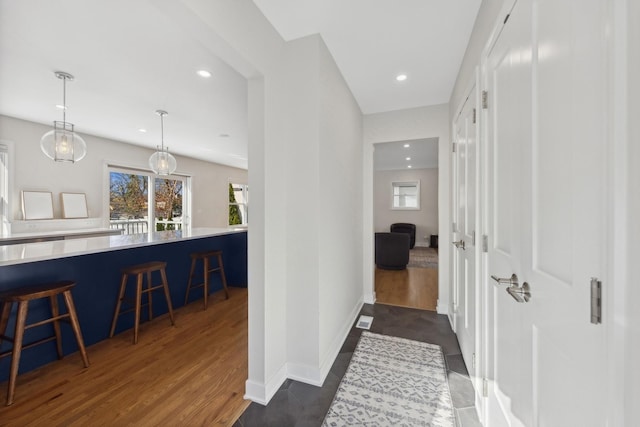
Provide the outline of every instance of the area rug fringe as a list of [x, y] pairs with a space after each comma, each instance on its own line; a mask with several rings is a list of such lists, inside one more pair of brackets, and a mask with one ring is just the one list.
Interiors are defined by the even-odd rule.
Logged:
[[436, 345], [363, 331], [349, 365], [322, 425], [331, 427], [348, 426], [420, 426], [453, 427], [455, 422], [442, 349]]

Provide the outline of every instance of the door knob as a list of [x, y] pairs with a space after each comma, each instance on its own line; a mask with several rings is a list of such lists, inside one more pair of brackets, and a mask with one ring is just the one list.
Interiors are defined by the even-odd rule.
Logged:
[[531, 298], [530, 285], [525, 281], [521, 287], [517, 287], [511, 286], [506, 289], [509, 294], [519, 303], [524, 303], [528, 302]]
[[510, 278], [500, 278], [494, 275], [491, 276], [491, 278], [500, 284], [504, 284], [512, 286], [518, 287], [518, 278], [516, 274], [512, 274]]
[[455, 248], [460, 248], [464, 250], [465, 250], [465, 242], [462, 238], [460, 241], [451, 242], [457, 247]]

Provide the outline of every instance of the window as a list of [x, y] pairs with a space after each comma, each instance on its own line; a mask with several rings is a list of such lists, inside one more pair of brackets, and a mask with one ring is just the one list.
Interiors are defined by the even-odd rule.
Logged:
[[248, 225], [248, 186], [243, 184], [229, 183], [229, 225]]
[[133, 170], [109, 168], [109, 181], [110, 189], [109, 194], [110, 228], [115, 229], [122, 229], [124, 234], [146, 233], [150, 231], [179, 230], [188, 225], [185, 221], [185, 212], [188, 208], [186, 200], [189, 178], [182, 176], [159, 177], [148, 172]]
[[392, 209], [403, 210], [420, 210], [420, 181], [413, 181], [411, 182], [392, 182]]

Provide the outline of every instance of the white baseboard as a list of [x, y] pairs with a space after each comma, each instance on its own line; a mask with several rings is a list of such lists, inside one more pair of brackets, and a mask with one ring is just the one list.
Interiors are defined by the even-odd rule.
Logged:
[[326, 378], [337, 356], [360, 312], [364, 303], [363, 299], [359, 299], [357, 303], [356, 303], [343, 326], [332, 342], [322, 361], [320, 369], [322, 376], [322, 382]]
[[329, 372], [344, 342], [357, 318], [364, 303], [362, 298], [356, 304], [349, 315], [327, 351], [319, 367], [315, 367], [307, 365], [292, 363], [287, 364], [287, 378], [316, 386], [321, 387]]
[[364, 295], [363, 302], [366, 304], [374, 304], [376, 301], [376, 295], [375, 291], [371, 291], [373, 292]]
[[429, 242], [416, 242], [415, 245], [417, 247], [430, 247], [430, 246]]
[[321, 387], [333, 364], [356, 319], [360, 312], [364, 303], [362, 298], [355, 305], [351, 312], [330, 346], [324, 358], [319, 367], [304, 364], [290, 363], [285, 364], [272, 378], [266, 385], [255, 381], [249, 380], [245, 381], [245, 393], [244, 398], [263, 405], [267, 405], [270, 400], [287, 378], [316, 386]]
[[449, 314], [448, 303], [445, 302], [438, 299], [436, 310], [437, 313], [439, 314], [443, 314], [447, 315]]
[[287, 378], [287, 366], [283, 365], [275, 375], [265, 384], [250, 380], [245, 381], [245, 393], [244, 398], [263, 405], [267, 405], [270, 400]]

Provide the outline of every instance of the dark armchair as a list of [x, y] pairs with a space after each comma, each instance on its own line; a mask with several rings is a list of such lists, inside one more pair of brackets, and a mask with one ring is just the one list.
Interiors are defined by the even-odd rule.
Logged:
[[415, 224], [405, 223], [395, 223], [390, 226], [390, 231], [394, 233], [407, 233], [410, 237], [410, 249], [413, 249], [415, 245], [416, 229]]
[[405, 269], [409, 261], [409, 244], [410, 242], [409, 235], [405, 233], [395, 233], [377, 232], [375, 235], [375, 263], [378, 268], [390, 270], [400, 270]]

